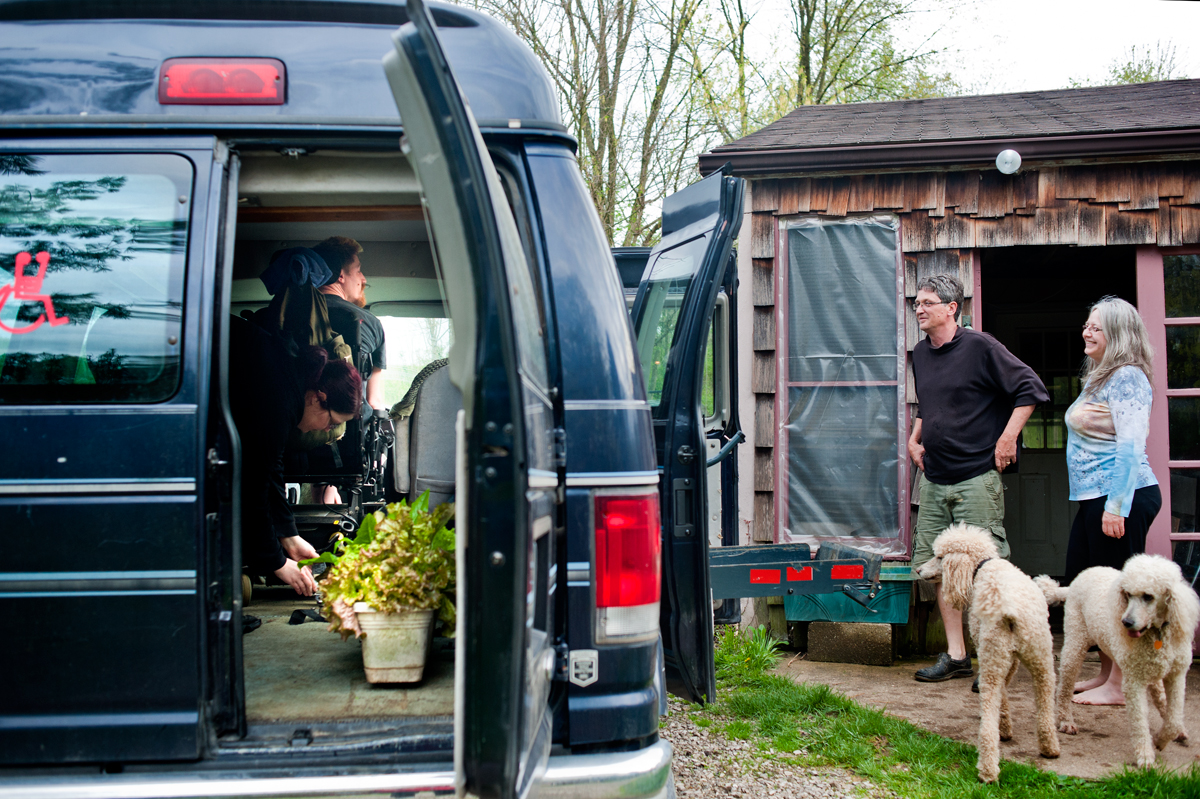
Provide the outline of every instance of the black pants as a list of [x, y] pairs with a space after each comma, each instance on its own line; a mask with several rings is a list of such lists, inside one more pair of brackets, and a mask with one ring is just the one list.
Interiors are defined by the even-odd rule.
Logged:
[[1160, 488], [1156, 485], [1135, 490], [1129, 515], [1125, 520], [1123, 536], [1119, 539], [1106, 536], [1102, 530], [1102, 517], [1107, 496], [1082, 501], [1070, 533], [1066, 561], [1065, 585], [1070, 583], [1084, 569], [1096, 566], [1108, 566], [1120, 570], [1128, 558], [1136, 554], [1144, 553], [1148, 529], [1161, 508], [1162, 500]]

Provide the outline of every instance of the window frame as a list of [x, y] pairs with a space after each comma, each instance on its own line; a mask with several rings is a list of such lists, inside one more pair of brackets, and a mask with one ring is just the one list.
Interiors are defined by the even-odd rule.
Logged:
[[[895, 311], [898, 330], [896, 342], [896, 380], [859, 382], [854, 385], [886, 385], [896, 387], [897, 516], [899, 552], [884, 554], [886, 560], [906, 560], [912, 547], [909, 513], [911, 466], [907, 451], [907, 440], [909, 424], [906, 386], [909, 373], [905, 329], [905, 275], [902, 245], [902, 220], [897, 214], [875, 213], [871, 214], [848, 214], [844, 217], [831, 218], [813, 214], [798, 214], [775, 217], [774, 229], [776, 264], [774, 279], [775, 301], [775, 383], [773, 444], [774, 478], [773, 489], [774, 520], [772, 543], [786, 543], [780, 540], [789, 518], [788, 485], [790, 470], [787, 426], [782, 422], [788, 417], [788, 388], [813, 385], [807, 382], [793, 386], [789, 380], [789, 321], [788, 294], [790, 266], [787, 232], [796, 223], [813, 220], [834, 223], [849, 219], [886, 217], [895, 221]], [[864, 536], [863, 541], [885, 541], [890, 539]]]
[[1173, 389], [1167, 388], [1167, 327], [1200, 327], [1200, 317], [1166, 317], [1164, 256], [1200, 255], [1200, 246], [1162, 247], [1149, 245], [1137, 247], [1137, 274], [1138, 310], [1146, 325], [1154, 353], [1153, 362], [1154, 373], [1153, 388], [1157, 400], [1152, 407], [1147, 453], [1151, 467], [1159, 481], [1164, 512], [1160, 512], [1152, 524], [1147, 536], [1147, 552], [1170, 556], [1170, 543], [1177, 541], [1200, 541], [1200, 532], [1171, 532], [1171, 471], [1177, 469], [1200, 469], [1200, 460], [1174, 460], [1170, 458], [1170, 429], [1167, 405], [1171, 397], [1200, 397], [1200, 388]]
[[[169, 174], [167, 169], [140, 168], [132, 174], [161, 176], [174, 183], [182, 213], [174, 222], [182, 226], [180, 247], [168, 259], [178, 259], [178, 275], [167, 279], [178, 283], [178, 295], [167, 299], [178, 303], [178, 323], [173, 335], [168, 331], [167, 336], [176, 340], [168, 346], [174, 349], [173, 379], [168, 382], [160, 376], [148, 382], [95, 383], [96, 387], [109, 386], [118, 390], [95, 396], [84, 396], [42, 397], [0, 398], [0, 407], [23, 407], [56, 408], [77, 406], [98, 407], [131, 406], [151, 406], [169, 404], [189, 388], [189, 338], [196, 333], [188, 311], [198, 271], [192, 268], [195, 244], [204, 240], [204, 231], [197, 228], [197, 206], [206, 202], [203, 187], [209, 178], [186, 147], [158, 147], [144, 143], [134, 147], [117, 147], [102, 150], [65, 148], [40, 140], [14, 141], [0, 149], [0, 155], [25, 155], [81, 159], [128, 158], [132, 159], [169, 158], [177, 159], [178, 174]], [[32, 261], [25, 269], [26, 274], [38, 270], [38, 262]], [[46, 383], [29, 386], [48, 390], [57, 384]], [[14, 296], [10, 300], [18, 304], [24, 301]], [[164, 357], [164, 368], [169, 364], [171, 359]], [[168, 271], [177, 267], [168, 263]], [[14, 269], [10, 263], [5, 270]]]

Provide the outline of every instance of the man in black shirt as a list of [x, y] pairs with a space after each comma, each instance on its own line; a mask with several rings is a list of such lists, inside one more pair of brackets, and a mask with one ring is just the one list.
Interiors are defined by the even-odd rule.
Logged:
[[[920, 481], [920, 506], [914, 539], [913, 570], [932, 558], [932, 540], [952, 523], [963, 522], [990, 530], [1002, 558], [1010, 555], [1004, 528], [1004, 499], [1000, 473], [1016, 461], [1018, 436], [1037, 404], [1049, 398], [1040, 378], [993, 337], [958, 325], [964, 292], [961, 282], [951, 275], [934, 275], [920, 281], [914, 306], [919, 327], [928, 337], [915, 345], [912, 359], [919, 409], [908, 444], [909, 454], [923, 474]], [[931, 682], [974, 674], [965, 648], [961, 612], [945, 602], [939, 585], [938, 603], [945, 626], [949, 652], [941, 655], [936, 665], [917, 671], [916, 680]]]
[[[365, 399], [361, 416], [366, 419], [374, 409], [387, 409], [382, 372], [386, 367], [385, 339], [383, 326], [377, 317], [365, 309], [366, 301], [365, 293], [366, 279], [362, 272], [359, 255], [364, 249], [355, 239], [336, 235], [319, 243], [312, 248], [325, 262], [332, 272], [331, 279], [318, 290], [325, 296], [330, 324], [334, 332], [341, 335], [346, 344], [351, 348], [352, 360], [362, 377], [365, 390]], [[323, 491], [323, 501], [327, 504], [340, 504], [342, 500], [336, 486], [327, 486]]]

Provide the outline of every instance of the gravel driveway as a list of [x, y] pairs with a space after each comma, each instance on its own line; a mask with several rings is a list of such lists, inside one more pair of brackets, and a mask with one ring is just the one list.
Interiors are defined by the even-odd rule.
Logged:
[[669, 713], [659, 733], [674, 746], [673, 772], [675, 777], [677, 794], [680, 799], [712, 799], [772, 797], [788, 799], [868, 797], [872, 799], [892, 799], [896, 794], [844, 769], [803, 767], [775, 760], [788, 754], [761, 751], [754, 741], [729, 740], [717, 729], [721, 720], [706, 728], [697, 726], [687, 704], [672, 696], [669, 700]]

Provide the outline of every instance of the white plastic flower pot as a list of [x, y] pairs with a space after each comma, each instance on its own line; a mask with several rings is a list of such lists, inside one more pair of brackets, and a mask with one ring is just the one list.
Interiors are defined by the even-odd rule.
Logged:
[[408, 683], [421, 681], [431, 644], [435, 610], [407, 610], [393, 613], [379, 612], [364, 603], [355, 603], [354, 610], [365, 637], [362, 641], [362, 654], [366, 679], [371, 683]]

